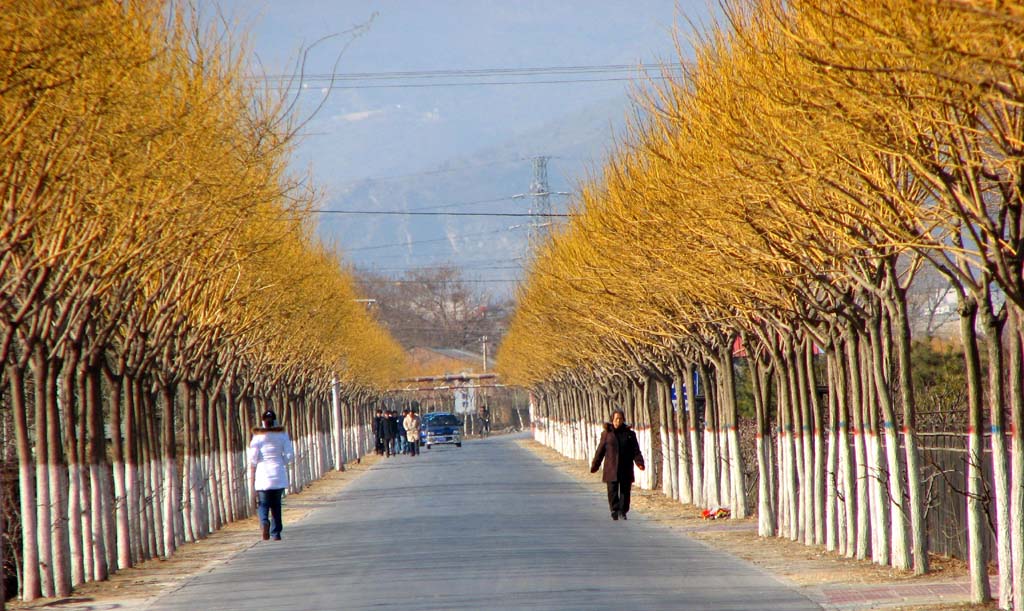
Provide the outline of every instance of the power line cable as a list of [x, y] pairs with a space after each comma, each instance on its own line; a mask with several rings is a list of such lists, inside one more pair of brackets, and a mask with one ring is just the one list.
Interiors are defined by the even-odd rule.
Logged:
[[336, 184], [342, 185], [355, 184], [362, 182], [378, 182], [390, 180], [397, 180], [465, 171], [497, 165], [520, 162], [527, 158], [510, 159], [498, 160], [477, 164], [412, 173], [386, 176], [361, 178], [344, 181]]
[[496, 76], [524, 76], [562, 74], [594, 74], [632, 72], [644, 73], [649, 70], [677, 69], [683, 67], [683, 63], [656, 63], [552, 66], [517, 68], [448, 69], [436, 70], [346, 73], [309, 73], [301, 75], [289, 74], [254, 75], [248, 77], [252, 80], [293, 82], [301, 78], [302, 82], [328, 80], [334, 81], [357, 80], [379, 80], [449, 78], [476, 78]]
[[460, 239], [505, 233], [511, 229], [497, 230], [464, 234], [452, 238], [446, 237], [434, 239], [416, 240], [398, 243], [394, 243], [353, 248], [343, 249], [346, 254], [350, 252], [381, 249], [399, 246], [408, 246], [429, 243], [446, 242], [450, 242], [454, 239]]
[[[519, 278], [492, 278], [490, 279], [460, 279], [456, 282], [477, 283], [516, 283], [522, 280]], [[435, 284], [443, 281], [432, 279], [414, 280], [404, 279], [392, 279], [385, 282], [392, 284]]]
[[[456, 82], [428, 83], [413, 83], [353, 85], [326, 84], [322, 86], [309, 87], [309, 83], [303, 83], [303, 87], [289, 86], [272, 86], [267, 88], [276, 91], [284, 91], [296, 89], [310, 89], [347, 90], [370, 89], [405, 88], [465, 87], [482, 86], [533, 85], [586, 83], [615, 82], [634, 82], [638, 79], [630, 77], [623, 77], [619, 78], [581, 79], [567, 79], [547, 80]], [[646, 76], [650, 80], [666, 80], [665, 76]]]
[[552, 217], [567, 218], [576, 216], [572, 214], [550, 213], [533, 213], [529, 212], [523, 213], [489, 212], [423, 212], [405, 211], [353, 210], [319, 210], [310, 212], [318, 214], [338, 214], [361, 215], [391, 215], [414, 216], [456, 216], [479, 217]]
[[[507, 201], [517, 201], [523, 198], [522, 194], [521, 195], [509, 196], [447, 204], [411, 208], [406, 212], [410, 212], [445, 209], [466, 206]], [[316, 213], [343, 213], [347, 211], [322, 210], [310, 211]], [[553, 195], [568, 196], [574, 194], [569, 192], [552, 192], [548, 195]]]
[[427, 272], [434, 271], [456, 267], [465, 270], [484, 270], [488, 271], [497, 270], [523, 270], [523, 266], [505, 266], [475, 265], [471, 263], [463, 263], [457, 266], [447, 266], [442, 264], [421, 266], [414, 266], [394, 267], [367, 269], [358, 269], [357, 272], [373, 273], [386, 272], [417, 272], [422, 271]]
[[[352, 264], [357, 272], [363, 272], [373, 274], [383, 270], [398, 271], [435, 270], [446, 268], [459, 268], [464, 266], [464, 264], [481, 265], [501, 263], [513, 263], [517, 261], [525, 261], [527, 258], [520, 256], [509, 257], [482, 259], [467, 259], [461, 258], [457, 264], [449, 260], [443, 262], [439, 261], [435, 263], [425, 264], [414, 263], [405, 265], [399, 268], [386, 268], [376, 267], [375, 263], [366, 263]], [[522, 269], [522, 265], [518, 265], [515, 269]], [[391, 257], [380, 257], [374, 260], [387, 258]]]

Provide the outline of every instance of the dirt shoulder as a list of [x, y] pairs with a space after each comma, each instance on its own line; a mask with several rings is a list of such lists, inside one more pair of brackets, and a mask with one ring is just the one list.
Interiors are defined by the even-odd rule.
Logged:
[[[764, 538], [757, 535], [756, 518], [708, 521], [701, 518], [697, 508], [671, 500], [659, 492], [634, 488], [631, 512], [702, 542], [710, 547], [746, 560], [779, 579], [799, 589], [807, 596], [827, 609], [854, 611], [873, 609], [895, 609], [903, 611], [985, 611], [997, 609], [997, 604], [970, 605], [966, 565], [957, 560], [936, 556], [930, 557], [932, 573], [921, 576], [864, 561], [845, 558], [817, 546], [808, 546], [783, 538]], [[605, 489], [599, 477], [590, 473], [586, 462], [568, 459], [531, 439], [517, 442], [552, 465], [602, 494]]]
[[[181, 546], [170, 559], [153, 559], [113, 574], [108, 581], [89, 582], [76, 588], [72, 596], [58, 599], [40, 599], [31, 602], [7, 601], [7, 609], [61, 609], [67, 611], [93, 611], [97, 609], [125, 611], [144, 609], [151, 599], [178, 588], [193, 576], [207, 572], [242, 551], [258, 544], [272, 544], [261, 540], [257, 520], [254, 516], [229, 524], [202, 540]], [[347, 465], [345, 471], [332, 471], [299, 493], [287, 496], [284, 503], [283, 521], [286, 526], [300, 521], [327, 501], [336, 497], [339, 492], [376, 462], [378, 457], [371, 455]]]

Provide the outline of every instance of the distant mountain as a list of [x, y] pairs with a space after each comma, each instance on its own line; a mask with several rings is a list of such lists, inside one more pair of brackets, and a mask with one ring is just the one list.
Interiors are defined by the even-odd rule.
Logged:
[[[613, 144], [615, 134], [622, 134], [630, 103], [622, 98], [607, 100], [553, 122], [527, 129], [501, 144], [448, 160], [441, 166], [410, 175], [384, 179], [360, 181], [337, 187], [324, 210], [430, 212], [528, 212], [533, 203], [530, 197], [512, 197], [529, 193], [533, 175], [533, 156], [548, 156], [548, 179], [551, 192], [575, 192], [578, 182], [599, 169]], [[339, 244], [350, 264], [388, 275], [413, 267], [452, 263], [466, 269], [466, 276], [501, 293], [509, 291], [515, 278], [521, 275], [516, 268], [526, 253], [532, 219], [526, 217], [446, 216], [357, 214], [322, 214], [319, 230], [324, 241]], [[570, 196], [552, 195], [553, 212], [565, 212]]]

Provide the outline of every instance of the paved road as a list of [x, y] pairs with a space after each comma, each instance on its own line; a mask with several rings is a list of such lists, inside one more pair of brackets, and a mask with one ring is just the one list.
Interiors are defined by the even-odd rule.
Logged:
[[211, 571], [187, 581], [183, 587], [154, 601], [152, 611], [434, 610], [548, 609], [592, 611], [600, 609], [787, 610], [820, 609], [817, 605], [744, 562], [716, 552], [635, 514], [628, 522], [610, 520], [604, 499], [540, 460], [507, 437], [466, 442], [462, 448], [436, 447], [417, 458], [402, 456], [381, 461], [342, 491], [336, 502], [329, 503], [299, 524], [285, 525], [283, 542], [261, 542]]

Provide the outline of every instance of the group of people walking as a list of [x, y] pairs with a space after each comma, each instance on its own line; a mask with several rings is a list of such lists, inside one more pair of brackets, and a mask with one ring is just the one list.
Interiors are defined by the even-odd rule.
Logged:
[[395, 410], [384, 410], [378, 409], [373, 419], [372, 428], [375, 440], [375, 448], [376, 454], [390, 457], [399, 454], [406, 454], [414, 457], [419, 454], [419, 446], [421, 419], [415, 410], [406, 408], [400, 417]]
[[[250, 490], [254, 493], [263, 539], [281, 540], [283, 527], [282, 520], [282, 497], [289, 484], [287, 467], [294, 459], [295, 453], [291, 439], [283, 427], [277, 425], [277, 415], [268, 409], [261, 417], [262, 425], [253, 429], [248, 452]], [[609, 507], [613, 520], [626, 519], [630, 508], [631, 487], [634, 479], [633, 466], [644, 471], [645, 465], [635, 433], [625, 422], [625, 413], [621, 410], [614, 410], [611, 423], [607, 423], [591, 464], [591, 472], [596, 473], [603, 466], [602, 481], [606, 483]], [[415, 456], [419, 454], [419, 441], [421, 420], [416, 410], [404, 409], [401, 419], [395, 411], [378, 409], [373, 420], [376, 454], [389, 457], [401, 453]]]

